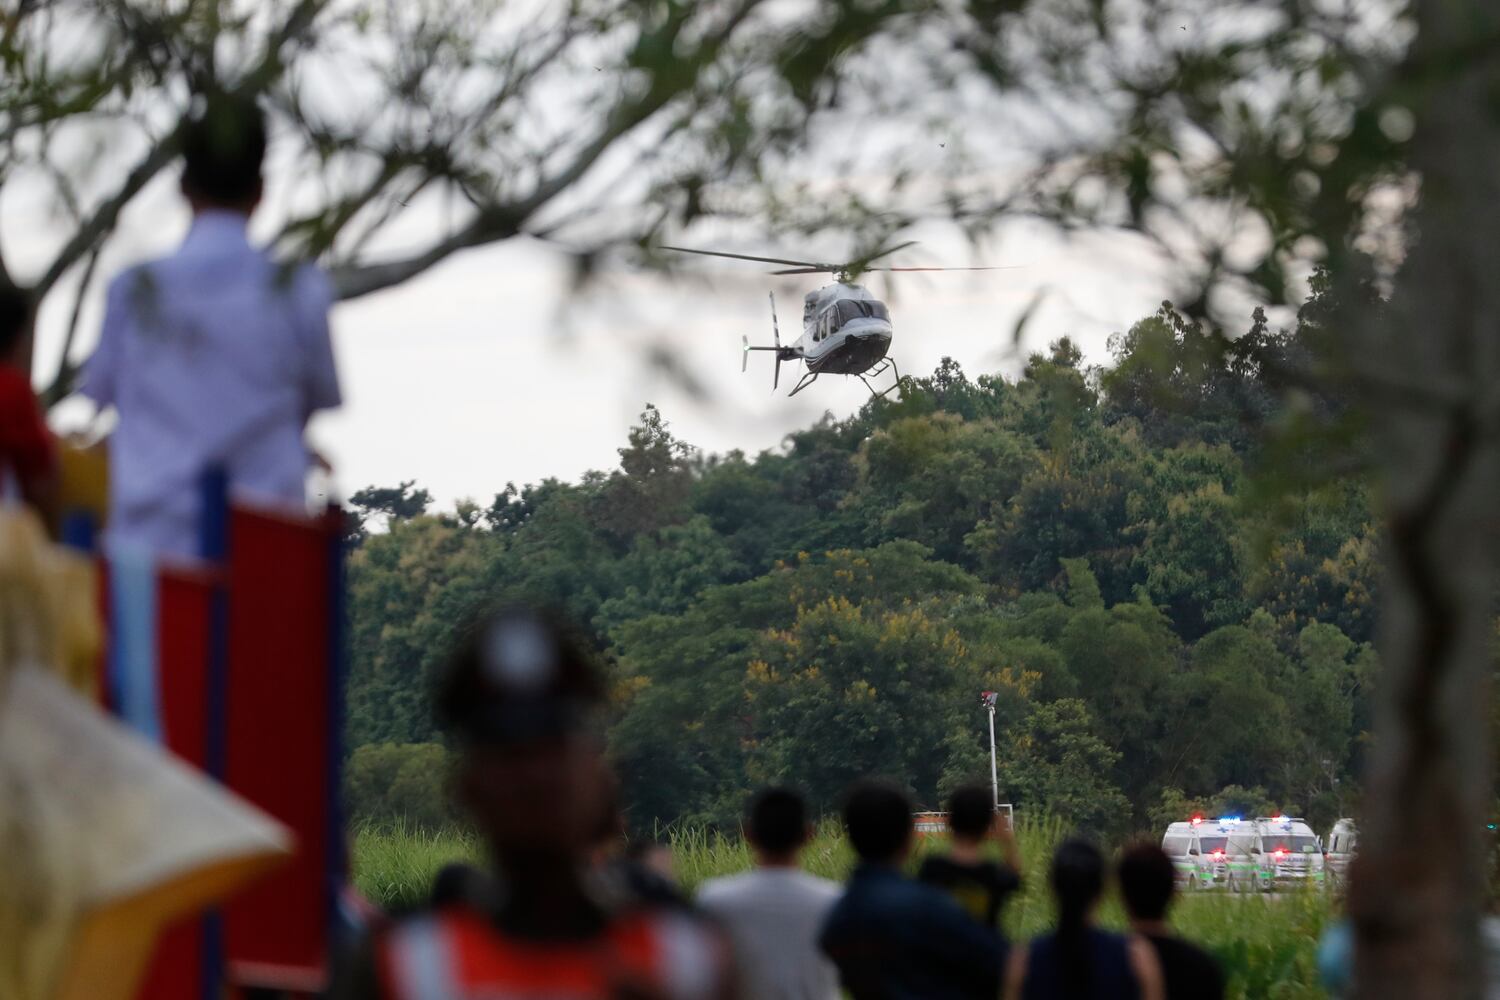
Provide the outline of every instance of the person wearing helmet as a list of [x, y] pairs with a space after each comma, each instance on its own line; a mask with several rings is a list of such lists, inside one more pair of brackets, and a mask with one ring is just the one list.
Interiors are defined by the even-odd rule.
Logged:
[[595, 891], [587, 874], [611, 787], [595, 723], [604, 701], [604, 681], [587, 647], [551, 616], [513, 607], [485, 617], [461, 641], [436, 693], [436, 715], [459, 749], [454, 789], [489, 851], [495, 872], [492, 893], [461, 892], [375, 932], [354, 956], [333, 995], [354, 1000], [452, 1000], [504, 996], [686, 1000], [730, 996], [733, 979], [727, 944], [719, 933], [691, 912], [610, 901]]

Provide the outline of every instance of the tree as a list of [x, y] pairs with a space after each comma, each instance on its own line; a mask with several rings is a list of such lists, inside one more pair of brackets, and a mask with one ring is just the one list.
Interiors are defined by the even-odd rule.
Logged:
[[865, 775], [888, 775], [909, 785], [919, 802], [935, 808], [945, 767], [944, 737], [956, 729], [965, 729], [962, 716], [984, 684], [984, 674], [957, 632], [922, 607], [888, 612], [857, 606], [845, 598], [835, 597], [800, 611], [792, 627], [769, 634], [760, 657], [749, 665], [747, 693], [755, 719], [751, 764], [764, 779], [798, 782], [817, 808], [830, 811], [850, 782]]
[[673, 437], [667, 424], [655, 406], [647, 404], [639, 425], [630, 429], [628, 446], [619, 450], [621, 469], [609, 478], [595, 499], [594, 520], [621, 549], [627, 547], [640, 536], [685, 519], [688, 513], [688, 502], [692, 489], [691, 448]]
[[855, 461], [860, 476], [852, 501], [869, 513], [868, 544], [895, 538], [912, 539], [932, 548], [939, 559], [964, 565], [973, 561], [963, 542], [975, 524], [986, 520], [1015, 495], [1024, 477], [1035, 465], [1034, 449], [1025, 440], [993, 423], [969, 420], [941, 411], [928, 416], [902, 419], [887, 424], [862, 444]]
[[353, 510], [362, 528], [372, 515], [385, 514], [387, 526], [425, 514], [432, 501], [431, 494], [425, 489], [414, 489], [415, 480], [405, 480], [395, 488], [369, 486], [350, 495], [348, 503]]
[[1055, 702], [1036, 704], [1022, 725], [1005, 736], [1006, 746], [1002, 753], [1001, 786], [1017, 805], [1055, 814], [1080, 831], [1122, 833], [1129, 828], [1130, 808], [1127, 798], [1107, 779], [1120, 755], [1095, 734], [1089, 711], [1082, 701], [1067, 699]]

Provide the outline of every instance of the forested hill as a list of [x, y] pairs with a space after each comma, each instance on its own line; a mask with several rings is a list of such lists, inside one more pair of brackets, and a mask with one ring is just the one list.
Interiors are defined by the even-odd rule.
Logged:
[[774, 779], [798, 782], [826, 809], [853, 776], [876, 773], [903, 778], [929, 806], [954, 782], [989, 774], [981, 690], [1001, 691], [998, 735], [1003, 793], [1020, 807], [1047, 809], [1102, 833], [1130, 831], [1200, 806], [1297, 810], [1322, 823], [1348, 808], [1368, 717], [1375, 551], [1366, 489], [1357, 480], [1267, 491], [1256, 467], [1260, 438], [1284, 394], [1274, 375], [1294, 368], [1304, 329], [1274, 334], [1260, 322], [1227, 348], [1165, 308], [1113, 341], [1114, 364], [1087, 371], [1067, 340], [1031, 360], [1020, 380], [967, 376], [949, 361], [894, 402], [875, 400], [849, 420], [825, 419], [759, 456], [704, 456], [674, 437], [664, 415], [649, 407], [621, 450], [618, 470], [502, 491], [491, 503], [430, 516], [427, 495], [409, 483], [356, 496], [368, 524], [352, 560], [350, 724], [357, 784], [430, 783], [437, 747], [392, 747], [437, 741], [425, 699], [430, 674], [476, 607], [507, 595], [552, 602], [595, 627], [610, 646], [618, 704], [609, 735], [634, 823], [732, 821], [748, 788]]

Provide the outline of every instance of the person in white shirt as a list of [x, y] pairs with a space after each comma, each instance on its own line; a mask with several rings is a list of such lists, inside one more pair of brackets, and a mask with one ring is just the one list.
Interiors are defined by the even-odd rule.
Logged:
[[800, 870], [799, 858], [811, 834], [804, 801], [796, 792], [785, 788], [768, 788], [751, 799], [744, 831], [755, 858], [756, 869], [748, 873], [709, 880], [700, 887], [696, 900], [701, 910], [720, 921], [732, 939], [740, 978], [740, 1000], [834, 1000], [839, 996], [837, 970], [819, 949], [818, 939], [824, 920], [842, 893], [840, 885]]
[[110, 439], [109, 543], [177, 557], [198, 555], [200, 484], [209, 467], [223, 467], [235, 496], [261, 505], [305, 513], [306, 478], [312, 458], [302, 436], [311, 413], [341, 404], [327, 320], [333, 297], [330, 283], [316, 267], [283, 265], [249, 243], [246, 224], [261, 199], [266, 130], [263, 115], [252, 102], [222, 96], [211, 98], [184, 130], [181, 188], [195, 215], [190, 231], [176, 254], [127, 269], [110, 284], [99, 346], [85, 367], [82, 391], [102, 408], [113, 406], [120, 419]]

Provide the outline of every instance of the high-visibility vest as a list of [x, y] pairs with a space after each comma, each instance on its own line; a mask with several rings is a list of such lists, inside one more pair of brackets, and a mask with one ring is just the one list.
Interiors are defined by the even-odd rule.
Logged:
[[686, 913], [666, 911], [637, 912], [617, 917], [598, 938], [577, 942], [544, 942], [508, 937], [474, 909], [455, 906], [397, 923], [377, 940], [377, 962], [383, 1000], [610, 1000], [624, 993], [674, 1000], [701, 1000], [715, 996], [728, 968], [724, 941], [705, 924]]

